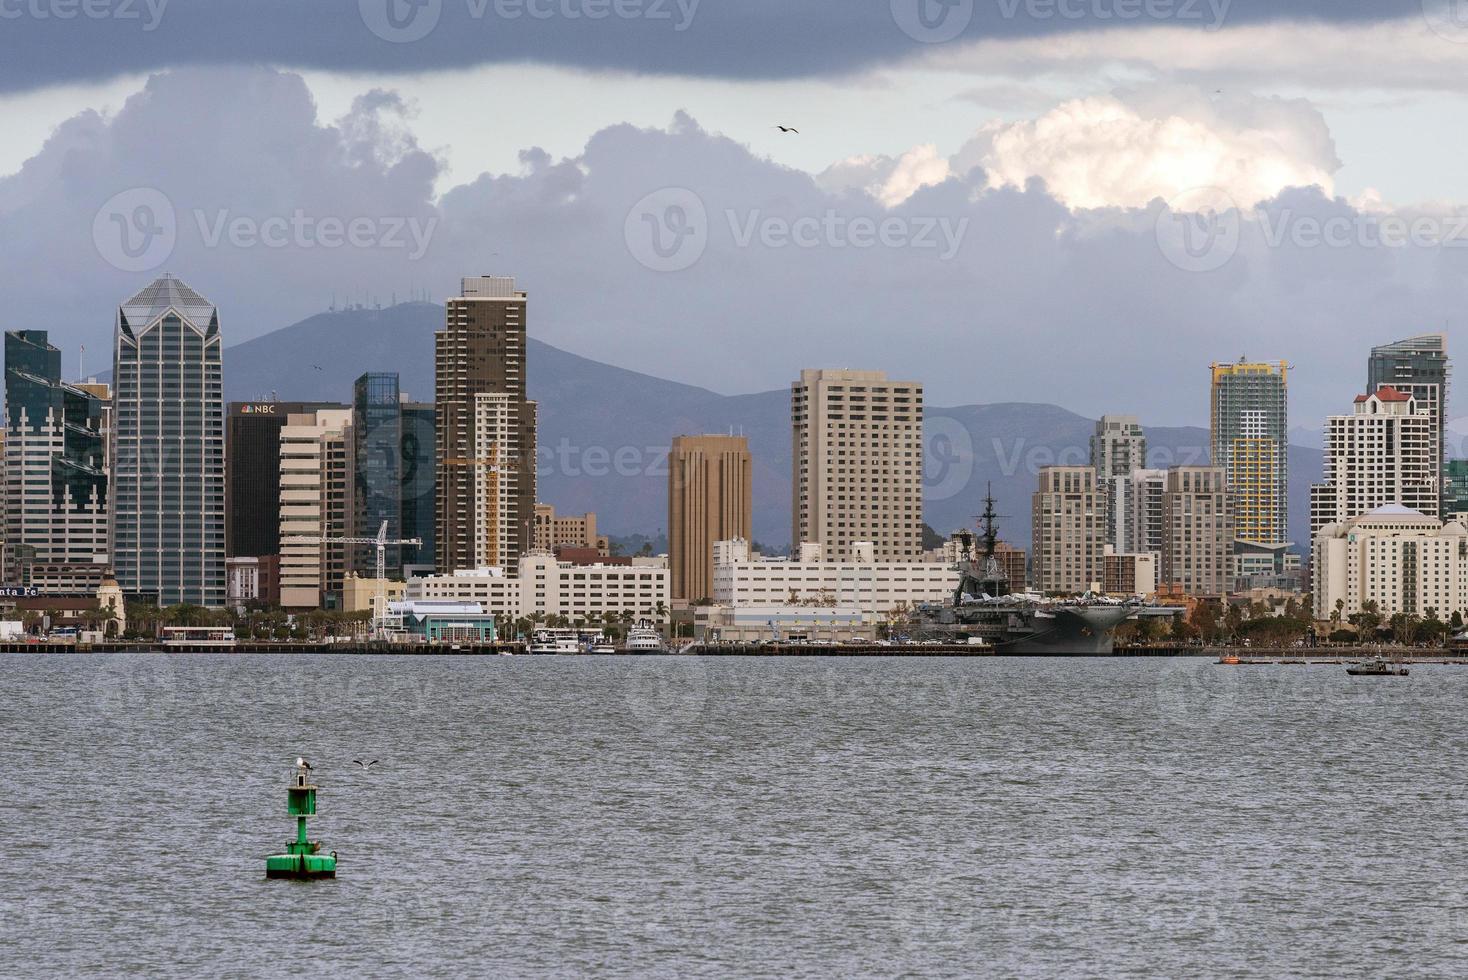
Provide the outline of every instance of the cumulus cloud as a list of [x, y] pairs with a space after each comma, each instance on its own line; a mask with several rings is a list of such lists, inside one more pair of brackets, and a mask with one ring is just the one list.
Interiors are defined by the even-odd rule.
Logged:
[[[441, 299], [467, 274], [514, 274], [531, 294], [530, 330], [541, 339], [586, 356], [730, 392], [779, 388], [803, 366], [873, 366], [926, 381], [934, 404], [1048, 400], [1090, 414], [1115, 408], [1117, 397], [1156, 424], [1206, 421], [1207, 361], [1239, 355], [1284, 358], [1303, 366], [1292, 382], [1297, 424], [1338, 409], [1355, 392], [1368, 346], [1439, 325], [1468, 285], [1468, 250], [1418, 243], [1384, 246], [1362, 233], [1322, 246], [1310, 230], [1332, 221], [1352, 228], [1363, 215], [1319, 186], [1288, 190], [1262, 202], [1229, 238], [1223, 261], [1199, 263], [1158, 243], [1173, 217], [1158, 202], [1080, 209], [1050, 186], [1075, 181], [1065, 192], [1145, 194], [1124, 176], [1071, 175], [1037, 154], [1047, 143], [1027, 130], [994, 161], [1029, 160], [1036, 173], [994, 179], [984, 164], [961, 171], [930, 151], [836, 167], [825, 181], [775, 163], [681, 115], [667, 129], [607, 126], [573, 157], [559, 158], [527, 146], [517, 173], [485, 174], [434, 197], [440, 163], [412, 140], [410, 109], [385, 94], [369, 94], [342, 120], [323, 122], [299, 77], [262, 69], [181, 71], [156, 77], [113, 118], [87, 113], [68, 121], [19, 173], [0, 179], [0, 260], [8, 271], [3, 327], [47, 327], [65, 349], [107, 350], [116, 304], [165, 267], [220, 304], [228, 342], [242, 341], [324, 309], [332, 297], [388, 301], [420, 286]], [[1227, 135], [1239, 153], [1278, 144], [1280, 119], [1305, 118], [1289, 103], [1223, 108], [1210, 120], [1180, 95], [1163, 93], [1056, 120], [1100, 148], [1108, 111], [1128, 148], [1171, 112]], [[126, 272], [95, 221], [107, 201], [138, 187], [158, 191], [177, 213], [177, 242], [152, 266]], [[272, 217], [366, 221], [369, 232], [394, 219], [433, 227], [421, 255], [370, 237], [333, 245], [309, 238], [274, 245], [219, 229], [219, 214], [257, 224]], [[1333, 158], [1307, 130], [1279, 181], [1294, 181], [1301, 159], [1328, 175]]]
[[1153, 91], [1125, 96], [1104, 96], [1068, 101], [1034, 120], [989, 123], [955, 156], [954, 170], [960, 173], [978, 165], [988, 173], [991, 186], [1020, 185], [1038, 176], [1054, 194], [1072, 207], [1140, 207], [1156, 197], [1171, 199], [1198, 186], [1221, 189], [1246, 208], [1293, 186], [1319, 186], [1330, 192], [1333, 172], [1341, 166], [1320, 113], [1301, 100], [1231, 98], [1214, 102], [1193, 91]]

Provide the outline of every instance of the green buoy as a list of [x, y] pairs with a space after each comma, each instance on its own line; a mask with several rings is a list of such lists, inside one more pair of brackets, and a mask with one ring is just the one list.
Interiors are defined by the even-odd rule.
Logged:
[[328, 854], [320, 854], [321, 843], [307, 839], [307, 817], [316, 815], [316, 785], [310, 781], [312, 768], [303, 758], [297, 758], [295, 777], [288, 788], [288, 813], [297, 818], [297, 839], [287, 846], [287, 853], [266, 856], [266, 878], [302, 879], [336, 878], [337, 855], [334, 851]]

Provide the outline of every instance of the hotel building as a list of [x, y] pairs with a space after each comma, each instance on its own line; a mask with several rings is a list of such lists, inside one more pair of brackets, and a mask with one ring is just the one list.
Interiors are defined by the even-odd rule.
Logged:
[[850, 559], [854, 541], [872, 542], [879, 561], [909, 561], [922, 552], [923, 388], [918, 382], [892, 381], [881, 371], [805, 370], [791, 388], [793, 470], [792, 477], [792, 541], [820, 543], [826, 555], [838, 561]]
[[1438, 424], [1427, 408], [1421, 406], [1413, 395], [1382, 385], [1368, 395], [1357, 396], [1352, 414], [1331, 416], [1325, 424], [1324, 481], [1311, 487], [1311, 537], [1328, 524], [1341, 523], [1388, 504], [1398, 504], [1436, 518], [1442, 497]]

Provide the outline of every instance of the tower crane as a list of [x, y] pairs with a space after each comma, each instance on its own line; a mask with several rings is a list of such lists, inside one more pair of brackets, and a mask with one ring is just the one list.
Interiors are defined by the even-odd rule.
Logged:
[[388, 622], [385, 576], [386, 572], [385, 557], [387, 547], [408, 545], [421, 546], [423, 542], [420, 538], [388, 539], [388, 521], [383, 521], [376, 537], [350, 537], [305, 539], [321, 545], [370, 545], [376, 547], [375, 585], [376, 589], [373, 601], [373, 635], [380, 638], [386, 634]]

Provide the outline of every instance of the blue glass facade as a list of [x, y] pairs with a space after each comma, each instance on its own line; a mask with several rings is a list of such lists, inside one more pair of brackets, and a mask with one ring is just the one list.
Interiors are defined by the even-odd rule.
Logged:
[[[424, 545], [386, 548], [386, 572], [390, 578], [404, 578], [404, 567], [431, 568], [434, 552], [434, 406], [403, 403], [397, 373], [364, 373], [354, 384], [353, 415], [353, 500], [355, 535], [375, 536], [386, 521], [389, 538], [422, 538]], [[375, 569], [375, 547], [358, 546], [351, 565], [359, 574], [372, 575]]]

